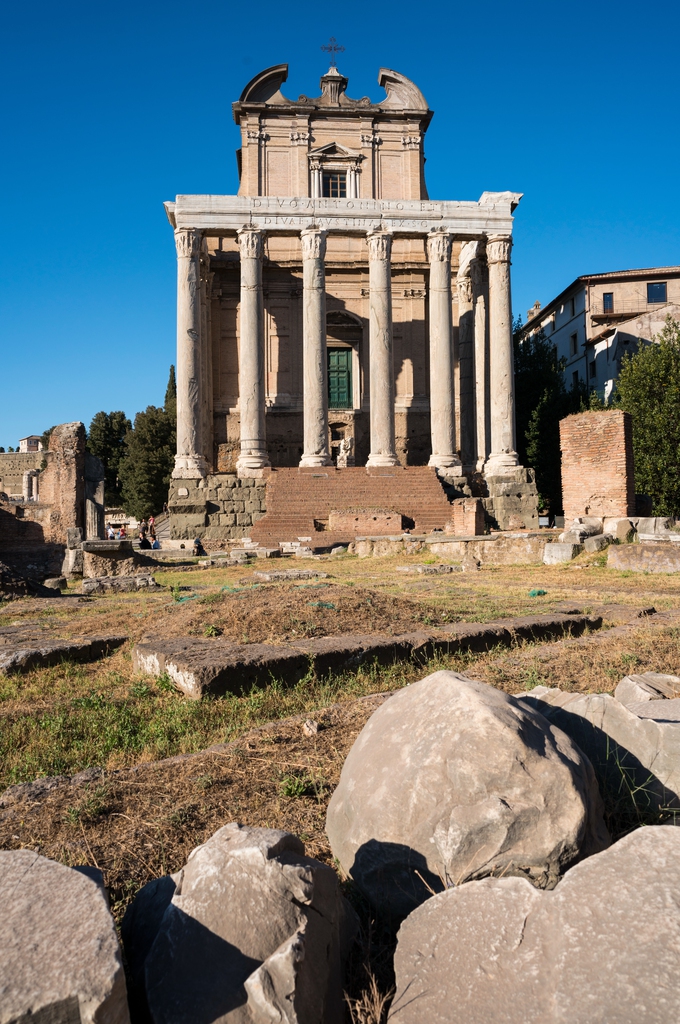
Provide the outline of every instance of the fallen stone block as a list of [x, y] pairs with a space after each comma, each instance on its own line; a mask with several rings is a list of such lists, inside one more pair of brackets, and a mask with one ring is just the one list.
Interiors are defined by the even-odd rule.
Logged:
[[635, 674], [624, 677], [617, 686], [614, 694], [617, 700], [628, 707], [645, 701], [669, 699], [680, 697], [680, 677], [673, 675], [650, 672]]
[[0, 599], [7, 600], [25, 597], [55, 597], [54, 589], [49, 588], [38, 582], [15, 571], [4, 563], [0, 561]]
[[583, 548], [580, 542], [555, 542], [546, 544], [543, 555], [543, 560], [544, 564], [557, 564], [571, 561], [580, 554]]
[[675, 700], [644, 701], [627, 707], [617, 699], [607, 694], [566, 693], [537, 686], [526, 695], [518, 695], [517, 699], [521, 705], [535, 709], [572, 739], [591, 761], [599, 780], [601, 788], [615, 798], [628, 791], [633, 794], [635, 807], [641, 812], [650, 810], [659, 811], [672, 807], [680, 807], [680, 727], [677, 723], [678, 705]]
[[43, 586], [59, 592], [62, 590], [67, 588], [67, 579], [63, 576], [50, 578], [43, 580]]
[[324, 579], [329, 577], [329, 573], [305, 569], [289, 570], [254, 571], [252, 575], [252, 579], [264, 582], [278, 582], [314, 579]]
[[0, 1023], [5, 1024], [34, 1023], [48, 1024], [130, 1024], [125, 979], [115, 927], [102, 886], [81, 871], [68, 868], [26, 849], [0, 852], [0, 962], [2, 966], [0, 985]]
[[608, 552], [607, 567], [620, 570], [625, 570], [637, 572], [664, 573], [675, 573], [680, 571], [680, 548], [676, 544], [652, 542], [645, 543], [614, 545], [610, 547]]
[[167, 673], [178, 689], [195, 700], [209, 694], [241, 693], [256, 685], [264, 685], [276, 678], [284, 678], [288, 681], [298, 681], [309, 671], [309, 660], [303, 652], [294, 648], [262, 644], [238, 645], [226, 640], [189, 638], [171, 639], [141, 642], [133, 651], [133, 671], [157, 676]]
[[123, 645], [129, 638], [124, 635], [111, 636], [31, 641], [22, 644], [3, 646], [0, 650], [0, 672], [10, 673], [15, 672], [24, 672], [37, 668], [60, 664], [64, 660], [86, 662], [97, 660]]
[[675, 940], [680, 930], [680, 829], [655, 826], [636, 830], [605, 851], [586, 859], [569, 870], [554, 891], [538, 891], [520, 878], [491, 878], [468, 883], [433, 897], [412, 913], [400, 928], [395, 958], [396, 992], [389, 1017], [400, 1024], [476, 1024], [502, 1020], [504, 1024], [601, 1024], [658, 1024], [680, 1020], [679, 945]]
[[408, 574], [443, 575], [462, 571], [462, 566], [458, 565], [441, 564], [437, 565], [418, 564], [416, 565], [405, 565], [396, 567], [395, 571]]
[[256, 557], [261, 559], [270, 558], [276, 558], [280, 557], [281, 551], [279, 547], [258, 547], [255, 551]]
[[304, 855], [304, 843], [289, 833], [261, 828], [248, 828], [232, 823], [222, 828], [203, 845], [192, 851], [176, 882], [150, 883], [154, 890], [148, 897], [144, 887], [122, 924], [125, 948], [133, 977], [142, 978], [152, 1024], [219, 1021], [228, 1024], [271, 1024], [275, 1021], [291, 1024], [342, 1024], [345, 1015], [342, 988], [343, 964], [358, 926], [356, 916], [340, 893], [337, 875], [332, 868]]
[[138, 573], [132, 576], [108, 576], [83, 579], [82, 594], [97, 594], [127, 592], [142, 590], [162, 589], [156, 582], [152, 575], [145, 573]]
[[334, 856], [374, 905], [400, 918], [428, 897], [428, 892], [492, 874], [520, 875], [543, 887], [551, 887], [572, 863], [606, 847], [610, 840], [602, 819], [602, 804], [591, 765], [571, 740], [543, 718], [493, 687], [454, 672], [440, 671], [395, 693], [373, 714], [349, 753], [328, 808], [326, 830]]
[[585, 551], [589, 553], [596, 553], [603, 550], [609, 546], [610, 542], [610, 538], [604, 535], [599, 535], [590, 537], [585, 540], [584, 545]]

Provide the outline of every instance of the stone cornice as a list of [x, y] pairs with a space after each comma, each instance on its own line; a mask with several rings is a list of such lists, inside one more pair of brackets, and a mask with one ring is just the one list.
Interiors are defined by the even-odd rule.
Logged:
[[467, 201], [457, 202], [448, 201], [296, 198], [228, 196], [222, 195], [179, 195], [174, 203], [165, 203], [167, 215], [177, 228], [198, 229], [209, 235], [229, 235], [246, 228], [286, 234], [298, 234], [302, 229], [314, 227], [341, 234], [363, 234], [375, 231], [388, 231], [400, 236], [421, 236], [432, 231], [447, 232], [459, 240], [511, 235], [513, 222], [512, 211], [518, 200], [514, 193], [485, 193], [482, 202]]

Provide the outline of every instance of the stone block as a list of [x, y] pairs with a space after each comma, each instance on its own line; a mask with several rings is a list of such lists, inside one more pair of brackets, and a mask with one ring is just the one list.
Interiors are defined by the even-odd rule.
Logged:
[[584, 544], [585, 551], [589, 553], [596, 553], [605, 549], [610, 545], [610, 539], [604, 535], [598, 535], [586, 538]]
[[66, 530], [66, 545], [69, 550], [80, 548], [83, 538], [83, 532], [81, 527], [71, 527]]
[[583, 549], [581, 545], [576, 543], [551, 543], [546, 545], [543, 555], [543, 562], [548, 565], [569, 562], [579, 555]]
[[43, 585], [49, 589], [52, 589], [56, 591], [60, 591], [67, 588], [67, 579], [63, 576], [45, 579]]
[[[275, 1021], [293, 1024], [342, 1024], [346, 1016], [342, 988], [343, 963], [359, 925], [355, 914], [340, 894], [338, 879], [332, 868], [306, 856], [302, 842], [289, 833], [261, 828], [248, 828], [233, 823], [223, 827], [204, 844], [193, 850], [174, 887], [171, 879], [161, 891], [156, 882], [153, 898], [144, 900], [145, 890], [139, 895], [143, 906], [126, 927], [126, 951], [130, 950], [132, 972], [142, 977], [151, 1018], [154, 1022], [222, 1022], [226, 1024], [271, 1024]], [[154, 930], [155, 936], [141, 965], [134, 956], [143, 953]], [[159, 922], [158, 914], [166, 897], [171, 897]], [[139, 941], [134, 941], [137, 930], [141, 933]]]
[[219, 525], [228, 527], [236, 525], [236, 515], [233, 513], [221, 513], [218, 517]]
[[61, 571], [67, 577], [76, 575], [79, 576], [83, 574], [83, 568], [84, 562], [82, 549], [78, 548], [67, 548], [64, 554], [64, 558]]
[[680, 571], [680, 548], [677, 544], [652, 542], [644, 543], [614, 545], [609, 548], [607, 564], [609, 568], [639, 572], [662, 573], [675, 573]]
[[326, 830], [334, 856], [366, 896], [383, 911], [402, 918], [434, 891], [494, 874], [518, 875], [541, 887], [552, 887], [571, 864], [610, 845], [603, 819], [602, 803], [591, 766], [574, 744], [539, 713], [522, 715], [515, 700], [491, 686], [450, 671], [440, 671], [395, 693], [371, 717], [348, 755], [328, 808]]
[[238, 526], [245, 527], [249, 527], [253, 521], [251, 517], [248, 513], [242, 512], [236, 514], [236, 522]]
[[293, 682], [305, 675], [309, 666], [308, 658], [298, 650], [262, 644], [237, 645], [217, 638], [213, 640], [182, 638], [143, 642], [137, 645], [133, 653], [134, 671], [157, 676], [166, 672], [179, 689], [194, 700], [207, 694], [222, 695], [228, 692], [235, 693], [247, 692], [253, 685], [265, 685], [273, 678], [283, 678]]
[[674, 520], [667, 517], [650, 517], [638, 519], [637, 530], [639, 534], [652, 534], [663, 535], [667, 533], [674, 524]]
[[102, 887], [83, 873], [42, 857], [31, 850], [0, 851], [0, 961], [2, 968], [0, 1019], [4, 1023], [33, 1021], [48, 1024], [129, 1024], [125, 978], [113, 919]]
[[121, 646], [127, 641], [128, 637], [123, 635], [97, 636], [67, 640], [25, 640], [0, 646], [0, 672], [8, 673], [29, 671], [33, 669], [61, 664], [65, 660], [88, 662], [97, 660]]
[[632, 674], [623, 678], [618, 684], [614, 694], [617, 700], [628, 707], [639, 704], [645, 701], [671, 699], [680, 697], [680, 677], [674, 675], [651, 672], [636, 674]]
[[637, 829], [603, 852], [582, 861], [569, 870], [554, 891], [541, 892], [520, 878], [492, 878], [460, 885], [430, 899], [407, 919], [400, 930], [395, 958], [396, 990], [390, 1017], [400, 1024], [443, 1024], [454, 1019], [459, 1024], [566, 1024], [660, 1024], [680, 1020], [680, 989], [676, 983], [680, 961], [676, 937], [680, 926], [680, 829], [656, 826]]

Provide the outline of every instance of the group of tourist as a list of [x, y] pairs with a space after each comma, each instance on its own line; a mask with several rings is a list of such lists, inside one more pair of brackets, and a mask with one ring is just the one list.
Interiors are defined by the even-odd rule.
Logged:
[[160, 549], [160, 543], [156, 537], [155, 517], [150, 515], [148, 521], [143, 518], [139, 525], [138, 534], [140, 542], [140, 549]]
[[108, 540], [123, 540], [127, 539], [127, 533], [125, 525], [123, 525], [118, 529], [116, 529], [109, 523], [106, 534]]

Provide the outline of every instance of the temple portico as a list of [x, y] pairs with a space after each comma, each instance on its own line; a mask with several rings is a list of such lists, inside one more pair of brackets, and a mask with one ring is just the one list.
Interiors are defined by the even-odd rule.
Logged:
[[[346, 97], [347, 80], [334, 67], [321, 79], [322, 97], [287, 100], [280, 91], [288, 69], [283, 64], [255, 76], [233, 108], [243, 142], [238, 154], [241, 186], [238, 195], [181, 195], [164, 206], [175, 233], [177, 256], [177, 451], [172, 494], [198, 491], [222, 475], [240, 480], [265, 480], [280, 467], [320, 475], [348, 465], [391, 476], [400, 467], [429, 467], [447, 487], [495, 500], [493, 480], [512, 479], [516, 500], [528, 478], [518, 463], [515, 440], [510, 262], [514, 211], [522, 196], [513, 192], [484, 192], [477, 202], [429, 200], [424, 179], [424, 135], [432, 115], [418, 87], [400, 74], [382, 68], [379, 79], [387, 97], [378, 104]], [[231, 522], [240, 512], [221, 511], [219, 522], [236, 535], [245, 522]], [[508, 501], [498, 521], [515, 526]]]

